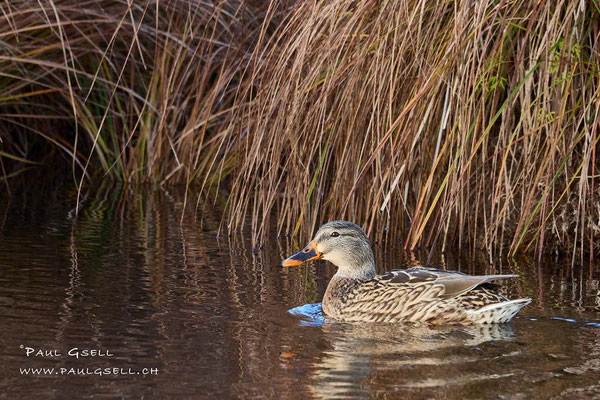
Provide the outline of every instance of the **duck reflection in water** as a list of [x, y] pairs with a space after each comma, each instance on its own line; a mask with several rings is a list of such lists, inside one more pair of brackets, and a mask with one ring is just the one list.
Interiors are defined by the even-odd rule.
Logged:
[[[507, 346], [493, 344], [499, 341], [513, 341], [514, 333], [510, 324], [491, 324], [434, 326], [422, 324], [344, 323], [324, 319], [318, 312], [319, 303], [293, 309], [289, 312], [301, 318], [299, 324], [315, 331], [310, 335], [323, 338], [325, 350], [317, 357], [303, 357], [301, 348], [293, 342], [284, 346], [281, 358], [283, 367], [304, 374], [308, 373], [314, 376], [310, 389], [318, 398], [342, 397], [360, 397], [373, 394], [377, 387], [387, 387], [391, 384], [401, 390], [417, 390], [431, 388], [449, 387], [464, 383], [486, 379], [503, 378], [497, 375], [488, 374], [485, 369], [468, 370], [482, 362], [489, 362], [493, 358], [509, 357], [515, 355], [515, 350], [503, 351], [501, 347], [515, 348], [516, 344]], [[480, 345], [488, 344], [500, 351], [481, 351]]]

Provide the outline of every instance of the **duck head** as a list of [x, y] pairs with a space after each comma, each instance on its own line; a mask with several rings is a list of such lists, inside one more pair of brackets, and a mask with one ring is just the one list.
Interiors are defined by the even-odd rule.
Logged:
[[329, 261], [338, 267], [336, 276], [340, 277], [362, 279], [369, 279], [375, 276], [374, 259], [373, 254], [369, 240], [361, 228], [352, 222], [344, 221], [333, 221], [325, 224], [320, 228], [311, 242], [301, 251], [282, 262], [282, 266], [297, 266], [311, 260], [322, 259]]

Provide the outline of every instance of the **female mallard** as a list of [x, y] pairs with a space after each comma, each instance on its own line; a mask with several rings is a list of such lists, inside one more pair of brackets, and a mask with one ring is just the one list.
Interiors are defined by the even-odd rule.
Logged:
[[345, 321], [397, 322], [425, 322], [434, 324], [455, 323], [501, 323], [509, 321], [522, 307], [530, 303], [531, 299], [509, 300], [497, 291], [498, 285], [489, 282], [499, 279], [512, 278], [518, 275], [493, 275], [471, 276], [459, 272], [417, 267], [404, 270], [395, 270], [376, 276], [373, 255], [369, 240], [358, 225], [346, 221], [333, 221], [322, 226], [314, 238], [303, 250], [283, 261], [282, 266], [296, 266], [308, 261], [322, 258], [331, 262], [339, 268], [326, 289], [322, 304], [323, 311], [329, 318]]

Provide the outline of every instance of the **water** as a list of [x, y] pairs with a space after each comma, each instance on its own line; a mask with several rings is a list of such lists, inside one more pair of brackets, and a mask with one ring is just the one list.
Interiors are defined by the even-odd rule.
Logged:
[[[67, 188], [38, 194], [14, 193], [10, 201], [0, 198], [0, 397], [13, 399], [89, 397], [106, 398], [365, 398], [576, 398], [600, 396], [600, 319], [599, 272], [596, 264], [570, 267], [570, 259], [553, 259], [538, 265], [526, 259], [490, 264], [465, 257], [437, 257], [436, 264], [470, 273], [521, 273], [521, 278], [506, 285], [510, 296], [529, 296], [535, 300], [510, 324], [489, 327], [435, 328], [377, 324], [344, 324], [327, 321], [320, 312], [320, 301], [334, 268], [323, 261], [285, 270], [279, 262], [297, 250], [288, 240], [270, 239], [258, 253], [244, 240], [233, 240], [219, 232], [220, 212], [205, 207], [200, 213], [195, 201], [176, 191], [146, 189], [135, 192], [106, 187], [87, 194], [80, 216], [73, 219], [75, 193]], [[376, 248], [379, 271], [414, 263], [397, 248]], [[30, 375], [32, 369], [48, 368], [49, 374]], [[83, 358], [83, 349], [95, 349], [98, 353]], [[119, 373], [98, 375], [108, 368], [116, 368]]]

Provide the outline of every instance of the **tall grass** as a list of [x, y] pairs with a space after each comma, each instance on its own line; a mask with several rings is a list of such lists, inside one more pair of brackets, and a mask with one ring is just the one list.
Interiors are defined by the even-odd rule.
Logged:
[[[194, 1], [173, 1], [153, 2], [56, 0], [47, 2], [19, 0], [2, 4], [0, 43], [0, 94], [1, 118], [8, 134], [4, 152], [21, 160], [40, 161], [52, 147], [73, 162], [73, 172], [77, 180], [95, 172], [125, 181], [186, 182], [207, 171], [200, 155], [203, 150], [216, 146], [219, 136], [208, 137], [206, 132], [234, 107], [240, 107], [234, 101], [243, 68], [249, 61], [249, 52], [264, 28], [268, 28], [274, 13], [261, 6], [252, 7], [243, 1], [216, 2]], [[31, 146], [50, 144], [43, 152], [33, 152]]]
[[256, 1], [78, 2], [67, 0], [42, 3], [24, 0], [2, 4], [0, 47], [0, 118], [4, 127], [0, 152], [5, 180], [36, 163], [48, 166], [56, 156], [66, 158], [76, 181], [84, 183], [86, 175], [107, 175], [120, 181], [197, 184], [212, 199], [226, 197], [225, 223], [234, 231], [249, 220], [257, 241], [275, 225], [278, 232], [309, 236], [321, 222], [335, 218], [348, 218], [362, 224], [376, 241], [401, 239], [407, 248], [422, 246], [456, 246], [498, 254], [562, 250], [581, 255], [598, 252], [600, 240], [600, 191], [598, 187], [599, 65], [600, 4], [596, 1], [531, 2], [526, 0], [469, 2], [379, 1]]

